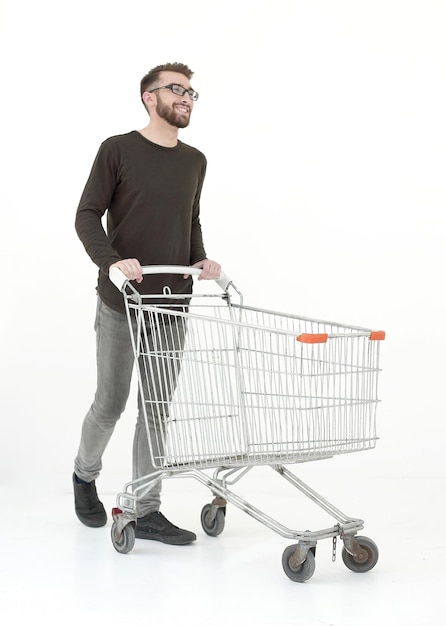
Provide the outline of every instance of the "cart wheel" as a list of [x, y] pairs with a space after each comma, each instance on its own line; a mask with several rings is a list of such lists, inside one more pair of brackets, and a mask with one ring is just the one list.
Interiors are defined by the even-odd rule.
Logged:
[[212, 504], [206, 504], [203, 508], [201, 514], [201, 521], [202, 527], [206, 534], [216, 537], [222, 533], [224, 529], [225, 523], [225, 512], [223, 508], [218, 508], [216, 516], [213, 521], [210, 518], [210, 512], [212, 508]]
[[362, 551], [361, 555], [355, 556], [351, 555], [344, 547], [342, 551], [342, 558], [345, 565], [352, 571], [359, 573], [367, 572], [375, 566], [378, 560], [379, 551], [377, 545], [369, 538], [362, 536], [358, 536], [356, 539], [360, 546]]
[[297, 544], [288, 546], [284, 551], [282, 558], [282, 565], [286, 575], [295, 582], [304, 582], [308, 580], [313, 576], [315, 569], [315, 558], [313, 550], [311, 549], [307, 552], [306, 560], [296, 568], [291, 565], [291, 560], [297, 548]]
[[111, 528], [111, 536], [113, 545], [116, 550], [121, 553], [125, 554], [129, 552], [133, 549], [135, 541], [135, 527], [134, 523], [130, 523], [125, 526], [122, 531], [121, 535], [119, 539], [117, 537], [117, 529], [115, 521]]

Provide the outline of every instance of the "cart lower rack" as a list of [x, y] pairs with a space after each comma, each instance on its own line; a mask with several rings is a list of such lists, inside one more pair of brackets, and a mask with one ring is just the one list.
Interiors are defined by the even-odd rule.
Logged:
[[[291, 580], [302, 582], [313, 576], [315, 547], [318, 539], [340, 537], [344, 544], [342, 556], [346, 566], [357, 573], [373, 569], [378, 559], [378, 548], [372, 540], [356, 535], [364, 526], [363, 520], [348, 517], [300, 480], [285, 466], [373, 448], [376, 443], [376, 420], [379, 349], [383, 332], [275, 312], [244, 305], [242, 295], [224, 275], [218, 282], [220, 292], [195, 294], [187, 301], [165, 288], [163, 294], [140, 295], [118, 270], [110, 277], [123, 292], [133, 345], [153, 473], [127, 484], [117, 499], [117, 506], [113, 511], [112, 541], [116, 550], [125, 554], [134, 546], [137, 502], [158, 482], [167, 478], [192, 477], [209, 488], [215, 498], [201, 510], [201, 525], [208, 535], [217, 536], [224, 530], [227, 502], [233, 504], [282, 536], [298, 542], [284, 550], [282, 561], [284, 571]], [[268, 465], [335, 519], [337, 523], [329, 529], [301, 532], [287, 528], [228, 489], [255, 466]], [[200, 273], [190, 267], [144, 267], [144, 273]]]

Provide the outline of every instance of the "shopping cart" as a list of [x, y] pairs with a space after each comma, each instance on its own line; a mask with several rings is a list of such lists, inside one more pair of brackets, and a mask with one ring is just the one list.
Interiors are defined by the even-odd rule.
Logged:
[[[206, 288], [218, 293], [194, 293], [186, 302], [184, 294], [173, 294], [166, 286], [161, 294], [141, 295], [116, 267], [109, 276], [123, 293], [132, 341], [152, 463], [155, 469], [153, 473], [128, 483], [117, 497], [117, 506], [113, 509], [112, 542], [117, 552], [128, 553], [134, 546], [137, 502], [159, 481], [169, 478], [191, 476], [210, 489], [214, 497], [201, 511], [201, 527], [210, 536], [220, 535], [224, 529], [227, 503], [231, 503], [280, 535], [297, 542], [286, 548], [282, 558], [283, 570], [292, 581], [307, 581], [314, 573], [316, 544], [319, 539], [332, 538], [334, 557], [337, 538], [343, 541], [342, 558], [348, 569], [357, 572], [366, 572], [374, 567], [378, 559], [378, 548], [371, 539], [356, 534], [365, 526], [362, 520], [348, 517], [295, 476], [285, 465], [330, 458], [336, 455], [374, 448], [377, 440], [375, 424], [376, 419], [379, 348], [385, 333], [246, 306], [241, 293], [224, 274], [215, 283], [206, 281]], [[270, 467], [336, 520], [336, 525], [327, 529], [303, 532], [290, 529], [246, 501], [229, 488], [255, 466]], [[202, 270], [176, 266], [150, 266], [143, 268], [144, 274], [199, 274]]]

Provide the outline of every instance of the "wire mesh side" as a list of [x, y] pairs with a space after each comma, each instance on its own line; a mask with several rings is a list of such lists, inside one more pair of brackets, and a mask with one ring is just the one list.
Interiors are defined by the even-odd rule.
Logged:
[[[140, 306], [133, 309], [140, 384], [144, 401], [146, 425], [154, 464], [158, 466], [197, 467], [222, 465], [243, 465], [312, 460], [374, 447], [376, 439], [375, 425], [379, 350], [379, 343], [352, 331], [350, 327], [255, 309], [221, 306], [163, 311], [152, 306]], [[339, 333], [324, 344], [300, 344], [295, 337], [304, 332], [320, 332]]]

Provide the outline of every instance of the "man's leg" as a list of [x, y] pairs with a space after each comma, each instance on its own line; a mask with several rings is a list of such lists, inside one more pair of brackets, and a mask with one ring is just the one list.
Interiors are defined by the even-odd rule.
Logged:
[[106, 522], [106, 514], [96, 494], [95, 481], [102, 467], [102, 456], [114, 430], [115, 425], [125, 408], [129, 393], [134, 360], [127, 319], [126, 315], [112, 310], [98, 298], [95, 326], [96, 334], [97, 366], [97, 388], [94, 400], [83, 422], [80, 445], [75, 462], [75, 470], [73, 478], [76, 512], [82, 522], [90, 526], [103, 526]]

